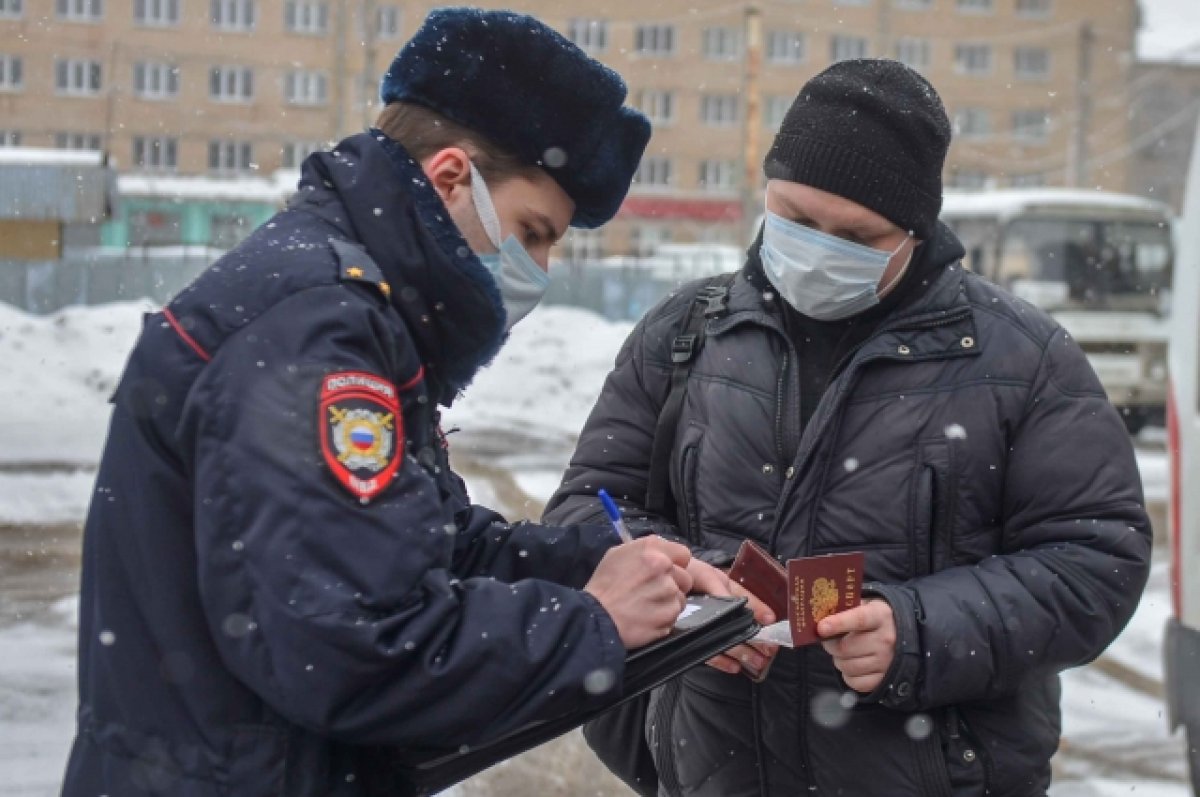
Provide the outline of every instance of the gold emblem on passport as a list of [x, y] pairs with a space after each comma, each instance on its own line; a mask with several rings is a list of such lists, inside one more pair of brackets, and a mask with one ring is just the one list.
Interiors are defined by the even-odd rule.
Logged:
[[838, 592], [835, 582], [829, 578], [817, 578], [813, 583], [810, 605], [813, 621], [817, 622], [834, 613], [838, 604]]
[[816, 626], [823, 618], [857, 607], [861, 601], [861, 589], [865, 558], [862, 551], [789, 560], [787, 565], [790, 599], [788, 618], [790, 622], [793, 642], [797, 647], [818, 641]]

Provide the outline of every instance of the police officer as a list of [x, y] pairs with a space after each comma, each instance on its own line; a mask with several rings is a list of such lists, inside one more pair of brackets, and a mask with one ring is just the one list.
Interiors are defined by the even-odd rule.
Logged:
[[650, 134], [646, 118], [622, 105], [627, 90], [620, 78], [541, 23], [513, 13], [449, 8], [434, 12], [398, 56], [383, 81], [384, 110], [376, 128], [308, 158], [294, 201], [146, 322], [114, 397], [111, 426], [85, 531], [80, 630], [78, 731], [66, 773], [64, 795], [98, 795], [362, 795], [380, 778], [364, 751], [380, 747], [454, 749], [488, 740], [536, 720], [609, 701], [622, 676], [625, 651], [667, 634], [689, 589], [722, 592], [728, 581], [677, 545], [654, 537], [619, 546], [606, 528], [509, 525], [497, 513], [469, 504], [463, 484], [450, 470], [437, 415], [497, 352], [510, 326], [533, 307], [545, 289], [549, 247], [571, 226], [595, 228], [616, 214]]

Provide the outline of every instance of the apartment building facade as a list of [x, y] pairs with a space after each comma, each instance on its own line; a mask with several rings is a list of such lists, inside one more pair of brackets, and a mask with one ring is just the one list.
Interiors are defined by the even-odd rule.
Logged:
[[[1098, 4], [1087, 0], [774, 0], [748, 3], [612, 0], [602, 6], [523, 0], [521, 8], [540, 17], [627, 77], [631, 102], [650, 115], [656, 130], [622, 215], [602, 231], [571, 235], [564, 253], [575, 257], [649, 251], [662, 241], [743, 243], [761, 193], [760, 162], [791, 101], [806, 80], [836, 60], [866, 56], [896, 57], [926, 74], [944, 97], [957, 133], [945, 174], [947, 186], [969, 189], [1014, 185], [1077, 185], [1125, 190], [1130, 162], [1129, 88], [1135, 67], [1133, 49], [1138, 22], [1136, 0]], [[375, 112], [377, 78], [434, 3], [369, 0], [0, 0], [0, 144], [105, 149], [121, 171], [234, 177], [296, 166], [309, 151], [368, 125]]]

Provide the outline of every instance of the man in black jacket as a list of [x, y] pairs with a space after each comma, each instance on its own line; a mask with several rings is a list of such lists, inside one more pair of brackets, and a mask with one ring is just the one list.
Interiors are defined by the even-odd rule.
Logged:
[[691, 586], [720, 589], [726, 578], [697, 564], [684, 546], [652, 538], [620, 546], [608, 525], [549, 528], [517, 523], [469, 502], [462, 482], [452, 473], [437, 415], [496, 353], [508, 329], [542, 296], [549, 249], [570, 224], [595, 228], [616, 214], [650, 133], [645, 117], [625, 107], [623, 81], [536, 19], [507, 12], [441, 8], [402, 50], [385, 79], [380, 127], [307, 159], [296, 198], [146, 322], [114, 396], [112, 421], [85, 530], [80, 618], [78, 731], [64, 783], [64, 796], [315, 797], [406, 794], [412, 787], [388, 774], [397, 758], [481, 744], [534, 721], [605, 703], [622, 677], [626, 650], [668, 633]]
[[1050, 317], [961, 268], [962, 246], [940, 222], [941, 173], [951, 131], [941, 100], [924, 78], [894, 61], [862, 60], [834, 65], [801, 89], [766, 160], [766, 216], [762, 235], [722, 301], [710, 301], [703, 345], [691, 366], [667, 473], [671, 500], [655, 513], [645, 509], [656, 427], [675, 371], [671, 356], [699, 288], [687, 287], [652, 310], [629, 337], [584, 430], [563, 485], [549, 505], [547, 520], [579, 523], [595, 516], [586, 491], [601, 487], [625, 498], [638, 530], [677, 536], [710, 562], [727, 563], [745, 538], [762, 544], [781, 560], [842, 551], [865, 550], [868, 582], [862, 607], [822, 621], [823, 645], [778, 653], [763, 684], [736, 674], [740, 668], [759, 670], [769, 657], [747, 650], [692, 672], [654, 696], [646, 729], [663, 794], [731, 797], [817, 793], [877, 797], [1043, 796], [1060, 732], [1058, 672], [1097, 657], [1129, 620], [1148, 575], [1150, 532], [1131, 443], [1080, 349]]

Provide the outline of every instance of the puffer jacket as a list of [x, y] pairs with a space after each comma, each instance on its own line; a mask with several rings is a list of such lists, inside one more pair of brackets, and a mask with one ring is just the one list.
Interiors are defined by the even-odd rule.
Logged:
[[896, 658], [879, 689], [868, 695], [850, 692], [821, 646], [781, 652], [764, 684], [701, 667], [656, 694], [645, 726], [664, 794], [718, 796], [833, 794], [857, 797], [1021, 797], [1045, 794], [1060, 734], [1059, 671], [1093, 660], [1131, 617], [1147, 578], [1151, 539], [1132, 444], [1078, 345], [1048, 316], [961, 267], [962, 248], [944, 225], [921, 256], [934, 259], [928, 288], [894, 310], [840, 366], [807, 426], [800, 424], [797, 354], [782, 325], [779, 299], [763, 289], [755, 257], [731, 287], [726, 315], [708, 321], [706, 342], [693, 366], [669, 468], [676, 515], [662, 518], [643, 512], [655, 426], [671, 374], [671, 344], [698, 288], [689, 285], [648, 313], [626, 342], [583, 431], [569, 471], [546, 514], [551, 522], [580, 522], [594, 517], [596, 489], [623, 496], [634, 527], [675, 536], [726, 561], [746, 538], [768, 547], [779, 560], [853, 550], [866, 551], [867, 592], [889, 601], [897, 626]]

